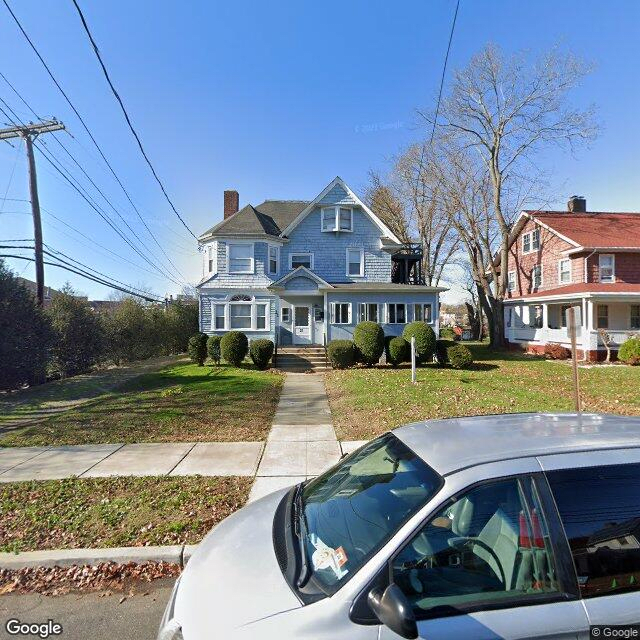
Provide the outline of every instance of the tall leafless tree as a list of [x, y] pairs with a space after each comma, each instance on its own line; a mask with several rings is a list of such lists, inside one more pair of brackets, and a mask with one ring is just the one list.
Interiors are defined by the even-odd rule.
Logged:
[[[593, 139], [597, 132], [593, 108], [581, 110], [568, 106], [568, 94], [591, 69], [575, 57], [554, 50], [535, 63], [528, 64], [524, 55], [504, 56], [496, 46], [489, 45], [472, 59], [466, 68], [456, 73], [450, 94], [443, 100], [437, 125], [442, 148], [435, 159], [446, 164], [438, 171], [445, 184], [454, 175], [456, 188], [463, 187], [457, 202], [459, 209], [451, 212], [455, 227], [466, 249], [490, 328], [491, 345], [504, 345], [503, 301], [507, 287], [507, 270], [498, 266], [507, 264], [512, 226], [525, 193], [535, 190], [536, 156], [553, 145], [574, 150], [577, 144]], [[423, 113], [427, 122], [433, 120]], [[449, 184], [448, 197], [453, 189]]]
[[452, 262], [460, 246], [460, 240], [447, 213], [443, 208], [440, 193], [441, 186], [437, 176], [431, 173], [433, 150], [429, 142], [410, 146], [396, 160], [388, 176], [384, 180], [378, 173], [370, 172], [371, 181], [367, 196], [368, 202], [372, 209], [404, 243], [418, 242], [423, 246], [422, 271], [426, 285], [435, 286], [442, 280], [444, 271]]

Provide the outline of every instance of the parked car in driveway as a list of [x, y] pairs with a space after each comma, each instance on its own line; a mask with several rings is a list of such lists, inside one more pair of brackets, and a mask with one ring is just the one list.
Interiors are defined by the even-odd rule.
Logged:
[[317, 478], [254, 501], [218, 525], [200, 545], [179, 580], [162, 623], [159, 640], [208, 640], [214, 638], [389, 640], [395, 638], [461, 639], [589, 638], [589, 625], [640, 624], [640, 418], [593, 414], [518, 414], [429, 421], [403, 426], [368, 443]]

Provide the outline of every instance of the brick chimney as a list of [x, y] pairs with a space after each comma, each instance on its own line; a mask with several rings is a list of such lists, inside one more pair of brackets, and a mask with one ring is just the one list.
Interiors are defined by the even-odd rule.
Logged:
[[574, 195], [569, 198], [568, 203], [568, 213], [586, 213], [586, 199], [582, 196]]
[[234, 214], [239, 210], [239, 196], [238, 191], [234, 190], [224, 190], [224, 219], [228, 218]]

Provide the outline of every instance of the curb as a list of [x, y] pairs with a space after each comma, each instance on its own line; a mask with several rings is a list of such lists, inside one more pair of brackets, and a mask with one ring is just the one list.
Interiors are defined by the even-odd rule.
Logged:
[[67, 567], [75, 565], [95, 565], [107, 562], [114, 562], [120, 564], [131, 562], [139, 563], [148, 562], [166, 562], [179, 565], [183, 569], [196, 549], [198, 545], [174, 545], [166, 546], [103, 548], [68, 549], [24, 552], [18, 553], [0, 553], [0, 569], [15, 570], [32, 567]]

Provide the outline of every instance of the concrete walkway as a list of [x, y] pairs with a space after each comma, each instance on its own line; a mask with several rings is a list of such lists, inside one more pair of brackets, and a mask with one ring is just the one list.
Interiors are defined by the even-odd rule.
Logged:
[[254, 500], [278, 489], [292, 485], [319, 474], [337, 462], [343, 454], [332, 424], [330, 409], [322, 375], [288, 373], [285, 382], [268, 439], [248, 501]]

